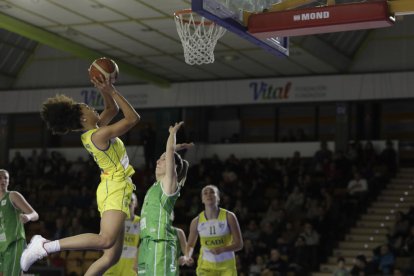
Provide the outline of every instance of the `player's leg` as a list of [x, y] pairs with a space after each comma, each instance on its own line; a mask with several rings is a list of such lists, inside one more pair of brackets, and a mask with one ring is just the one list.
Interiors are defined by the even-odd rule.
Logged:
[[[106, 232], [109, 235], [115, 235], [115, 242], [111, 248], [104, 250], [104, 253], [101, 258], [100, 258], [91, 265], [85, 274], [85, 276], [90, 275], [102, 275], [105, 271], [118, 262], [122, 253], [124, 236], [124, 227], [123, 222], [121, 228], [113, 226], [113, 220], [114, 214], [110, 214], [106, 216], [104, 215], [110, 211], [105, 211], [101, 221], [101, 234]], [[118, 228], [118, 232], [116, 229], [112, 230], [112, 228]], [[123, 220], [124, 222], [125, 218], [124, 216]], [[105, 216], [105, 221], [103, 220]]]
[[126, 214], [124, 212], [117, 210], [108, 210], [103, 213], [101, 220], [100, 234], [94, 234], [90, 233], [82, 234], [66, 238], [59, 240], [60, 248], [61, 251], [66, 250], [98, 249], [108, 249], [112, 247], [115, 243], [120, 234], [121, 231], [124, 232], [124, 222], [126, 218]]
[[103, 213], [101, 220], [101, 230], [99, 234], [94, 234], [90, 233], [74, 236], [51, 242], [47, 241], [42, 237], [38, 235], [35, 235], [28, 246], [23, 253], [20, 260], [20, 264], [23, 271], [27, 271], [34, 262], [45, 257], [49, 253], [66, 250], [77, 250], [92, 249], [101, 250], [108, 249], [114, 246], [119, 236], [124, 230], [124, 223], [126, 216], [125, 212], [117, 210], [108, 210]]

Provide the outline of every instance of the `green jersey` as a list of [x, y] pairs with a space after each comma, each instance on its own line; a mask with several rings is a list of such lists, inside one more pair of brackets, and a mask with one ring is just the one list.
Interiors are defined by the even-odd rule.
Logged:
[[2, 199], [0, 201], [0, 252], [5, 252], [8, 246], [12, 243], [20, 239], [25, 239], [25, 233], [24, 229], [23, 224], [20, 220], [20, 211], [14, 207], [10, 199], [10, 192], [6, 192]]
[[141, 238], [149, 238], [155, 240], [168, 240], [175, 241], [176, 237], [176, 233], [172, 226], [171, 215], [176, 201], [180, 194], [180, 188], [173, 194], [167, 195], [162, 191], [161, 182], [158, 181], [152, 185], [152, 187], [148, 190], [144, 199], [141, 215], [140, 228], [141, 226]]

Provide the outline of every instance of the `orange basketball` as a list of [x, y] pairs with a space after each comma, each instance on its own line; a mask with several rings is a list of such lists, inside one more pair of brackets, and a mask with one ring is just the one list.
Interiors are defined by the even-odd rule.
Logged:
[[115, 83], [119, 73], [119, 70], [117, 64], [111, 59], [105, 57], [101, 57], [103, 58], [96, 59], [90, 66], [88, 70], [89, 72], [89, 76], [91, 80], [95, 77], [99, 79], [100, 75], [104, 77], [104, 79], [108, 79], [112, 82], [110, 83]]

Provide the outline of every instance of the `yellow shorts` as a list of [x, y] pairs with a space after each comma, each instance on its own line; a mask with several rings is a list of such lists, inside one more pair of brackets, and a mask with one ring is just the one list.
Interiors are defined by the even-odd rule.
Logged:
[[130, 178], [126, 180], [121, 182], [112, 181], [107, 179], [102, 179], [98, 187], [96, 192], [98, 209], [100, 213], [101, 217], [104, 212], [108, 210], [118, 210], [122, 211], [127, 214], [128, 219], [130, 215], [129, 206], [130, 202], [132, 193], [135, 187]]
[[197, 267], [196, 271], [196, 275], [199, 276], [237, 276], [237, 269], [233, 267], [225, 270], [219, 270], [211, 269], [207, 268]]
[[206, 261], [199, 257], [197, 265], [196, 274], [198, 276], [237, 276], [237, 270], [235, 260], [234, 258], [229, 260], [217, 263], [210, 262]]

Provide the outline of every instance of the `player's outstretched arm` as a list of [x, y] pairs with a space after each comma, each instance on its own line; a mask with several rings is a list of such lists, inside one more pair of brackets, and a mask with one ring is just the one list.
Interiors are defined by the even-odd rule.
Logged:
[[20, 220], [23, 224], [29, 221], [36, 221], [39, 219], [39, 215], [25, 199], [20, 193], [14, 191], [10, 193], [10, 199], [15, 207], [23, 213], [21, 214], [20, 215]]
[[169, 136], [166, 143], [165, 160], [166, 172], [162, 182], [164, 192], [169, 195], [174, 193], [177, 189], [177, 173], [175, 169], [175, 165], [174, 154], [176, 150], [176, 134], [180, 128], [185, 122], [174, 123], [174, 126], [169, 126]]

